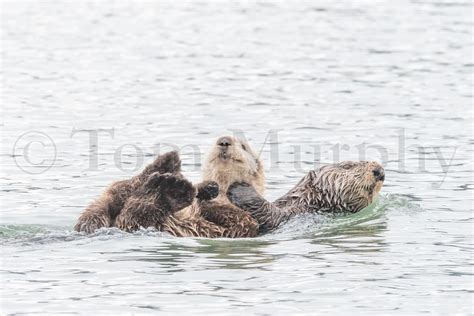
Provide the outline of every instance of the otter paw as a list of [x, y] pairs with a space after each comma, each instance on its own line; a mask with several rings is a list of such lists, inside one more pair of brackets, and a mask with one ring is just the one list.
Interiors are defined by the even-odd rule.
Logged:
[[236, 182], [229, 186], [227, 193], [227, 196], [232, 203], [241, 208], [245, 209], [253, 204], [257, 201], [261, 199], [261, 198], [257, 192], [250, 184], [243, 182]]
[[164, 174], [160, 174], [156, 172], [149, 177], [145, 185], [148, 189], [152, 189], [154, 191], [161, 191], [162, 195], [168, 196], [172, 198], [181, 198], [186, 197], [192, 200], [194, 197], [196, 190], [191, 182], [175, 174], [166, 173]]
[[149, 176], [144, 185], [146, 188], [151, 189], [157, 189], [160, 187], [167, 186], [171, 183], [175, 182], [176, 177], [169, 173], [166, 173], [162, 174], [159, 172], [155, 172]]
[[179, 155], [177, 151], [173, 151], [166, 153], [159, 156], [156, 162], [158, 165], [158, 169], [156, 169], [160, 174], [171, 173], [179, 172], [181, 168], [181, 161]]
[[211, 200], [217, 197], [219, 193], [219, 186], [216, 182], [212, 181], [204, 181], [196, 186], [198, 191], [196, 198], [200, 200]]

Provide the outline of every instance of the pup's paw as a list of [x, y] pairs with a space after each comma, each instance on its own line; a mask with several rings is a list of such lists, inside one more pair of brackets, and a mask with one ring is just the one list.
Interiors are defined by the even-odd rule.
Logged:
[[217, 183], [213, 181], [205, 181], [200, 183], [196, 186], [198, 192], [196, 198], [200, 200], [211, 200], [217, 197], [219, 193], [219, 187]]

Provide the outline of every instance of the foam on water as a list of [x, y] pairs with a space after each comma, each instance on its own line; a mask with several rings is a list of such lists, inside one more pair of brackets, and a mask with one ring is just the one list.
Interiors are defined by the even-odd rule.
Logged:
[[2, 244], [9, 245], [28, 246], [36, 244], [45, 244], [59, 242], [69, 242], [81, 240], [89, 240], [90, 242], [124, 238], [128, 236], [147, 236], [155, 238], [160, 237], [171, 237], [169, 234], [163, 233], [153, 228], [142, 228], [136, 232], [130, 233], [122, 231], [116, 228], [102, 228], [97, 230], [91, 234], [86, 234], [82, 232], [77, 232], [67, 227], [63, 227], [44, 225], [35, 225], [31, 224], [27, 225], [2, 225], [0, 227], [0, 241]]

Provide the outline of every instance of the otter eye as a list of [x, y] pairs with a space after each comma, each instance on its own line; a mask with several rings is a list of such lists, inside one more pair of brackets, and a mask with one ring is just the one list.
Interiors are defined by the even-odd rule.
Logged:
[[353, 163], [345, 163], [343, 164], [342, 164], [341, 168], [342, 166], [342, 168], [347, 170], [352, 168], [354, 165]]
[[247, 150], [245, 145], [244, 144], [240, 145], [242, 146], [242, 149], [246, 151]]

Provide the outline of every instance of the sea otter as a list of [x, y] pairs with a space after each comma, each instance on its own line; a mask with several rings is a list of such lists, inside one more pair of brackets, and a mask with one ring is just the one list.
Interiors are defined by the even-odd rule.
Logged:
[[176, 236], [223, 237], [255, 237], [258, 233], [259, 226], [256, 220], [247, 212], [235, 206], [228, 200], [226, 193], [228, 186], [234, 182], [247, 182], [254, 186], [258, 193], [263, 194], [264, 190], [264, 168], [260, 159], [245, 140], [230, 136], [224, 136], [217, 139], [206, 160], [203, 170], [203, 181], [215, 181], [219, 187], [218, 197], [210, 201], [195, 200], [192, 205], [168, 217], [166, 222], [162, 225], [162, 229]]
[[[75, 227], [77, 231], [93, 232], [97, 228], [115, 226], [126, 231], [133, 231], [143, 227], [151, 226], [176, 236], [213, 237], [253, 237], [257, 235], [259, 224], [249, 213], [231, 204], [225, 195], [228, 185], [235, 181], [247, 181], [257, 188], [258, 192], [263, 193], [264, 175], [261, 162], [245, 141], [232, 137], [220, 137], [216, 143], [207, 160], [203, 175], [205, 181], [195, 188], [180, 173], [181, 162], [177, 153], [173, 152], [160, 156], [140, 174], [130, 180], [117, 181], [107, 189], [100, 199], [91, 204], [81, 216]], [[219, 194], [214, 201], [207, 201], [216, 196], [218, 190]]]
[[140, 227], [154, 227], [162, 231], [162, 225], [166, 222], [169, 215], [190, 205], [195, 198], [200, 201], [205, 200], [209, 200], [216, 197], [219, 191], [218, 186], [215, 182], [206, 181], [195, 187], [180, 175], [176, 174], [155, 172], [149, 176], [145, 183], [136, 189], [126, 201], [123, 208], [116, 218], [115, 226], [126, 231], [134, 231], [140, 229]]
[[249, 183], [256, 189], [258, 193], [263, 194], [265, 189], [265, 183], [264, 168], [260, 159], [245, 140], [236, 137], [228, 136], [223, 136], [218, 139], [209, 154], [203, 168], [203, 181], [214, 181], [219, 184], [220, 190], [217, 200], [224, 203], [228, 203], [229, 201], [226, 195], [227, 190], [230, 185], [235, 182], [245, 182]]
[[82, 231], [88, 233], [92, 233], [97, 229], [103, 227], [109, 227], [114, 226], [115, 219], [121, 211], [126, 201], [131, 195], [135, 191], [144, 184], [150, 175], [156, 172], [161, 173], [176, 173], [180, 172], [181, 165], [181, 161], [177, 152], [173, 151], [159, 156], [139, 174], [129, 179], [115, 182], [109, 186], [99, 198], [89, 205], [79, 218], [74, 228], [77, 231]]
[[339, 163], [327, 165], [317, 170], [310, 171], [297, 185], [286, 194], [272, 203], [264, 199], [252, 185], [244, 182], [233, 183], [229, 188], [227, 194], [230, 201], [240, 208], [249, 211], [260, 224], [260, 233], [268, 232], [294, 216], [302, 213], [357, 212], [369, 205], [379, 193], [385, 179], [385, 173], [383, 168], [379, 163], [366, 161], [356, 162], [347, 161]]

